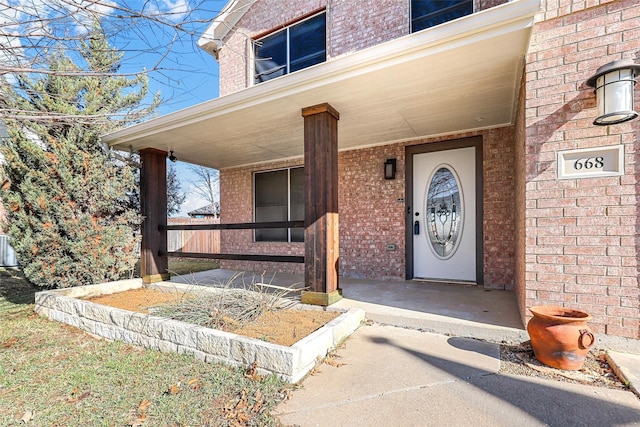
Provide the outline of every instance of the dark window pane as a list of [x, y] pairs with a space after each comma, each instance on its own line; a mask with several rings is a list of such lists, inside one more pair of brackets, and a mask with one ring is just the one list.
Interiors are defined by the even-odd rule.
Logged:
[[456, 19], [469, 14], [473, 13], [473, 0], [412, 0], [412, 32], [414, 32]]
[[287, 32], [284, 30], [264, 38], [255, 42], [255, 82], [258, 83], [269, 80], [273, 78], [281, 76], [287, 73], [286, 67], [287, 61]]
[[293, 26], [289, 28], [290, 46], [290, 72], [292, 72], [326, 61], [326, 15], [323, 13]]
[[[255, 70], [255, 83], [259, 83], [326, 61], [326, 14], [322, 13], [313, 17], [259, 40], [254, 42]], [[287, 48], [289, 54], [287, 58]]]
[[[304, 221], [304, 168], [295, 168], [290, 170], [290, 180], [291, 190], [290, 188], [291, 206], [290, 210], [291, 212], [291, 221]], [[304, 242], [304, 228], [296, 228], [291, 230], [291, 242]]]
[[[288, 183], [287, 170], [275, 171], [255, 174], [255, 222], [264, 222], [287, 221], [288, 211], [288, 194], [287, 196]], [[255, 231], [255, 241], [288, 241], [287, 229], [259, 229]]]

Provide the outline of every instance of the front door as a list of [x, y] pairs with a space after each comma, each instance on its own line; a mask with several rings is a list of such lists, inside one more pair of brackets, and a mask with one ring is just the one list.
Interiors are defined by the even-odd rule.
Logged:
[[441, 281], [451, 281], [476, 282], [476, 174], [475, 147], [468, 147], [413, 155], [413, 258], [414, 278]]

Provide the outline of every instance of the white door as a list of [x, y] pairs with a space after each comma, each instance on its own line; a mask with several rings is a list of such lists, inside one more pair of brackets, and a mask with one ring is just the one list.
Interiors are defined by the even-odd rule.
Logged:
[[476, 205], [475, 182], [475, 147], [417, 154], [413, 158], [413, 224], [414, 278], [444, 281], [476, 281]]

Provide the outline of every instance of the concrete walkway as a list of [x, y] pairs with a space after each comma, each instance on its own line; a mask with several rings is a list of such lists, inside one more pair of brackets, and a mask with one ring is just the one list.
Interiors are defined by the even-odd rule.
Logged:
[[[302, 389], [294, 393], [293, 399], [277, 408], [285, 425], [316, 426], [371, 426], [528, 425], [589, 426], [640, 425], [640, 400], [631, 392], [640, 390], [640, 340], [605, 340], [598, 335], [598, 347], [618, 350], [608, 352], [610, 362], [619, 375], [629, 383], [630, 391], [624, 391], [516, 376], [498, 374], [500, 363], [498, 342], [519, 343], [529, 339], [519, 314], [513, 292], [485, 289], [473, 286], [408, 281], [390, 282], [341, 278], [344, 299], [333, 306], [346, 309], [356, 307], [364, 309], [368, 318], [378, 324], [360, 327], [337, 353], [342, 357], [334, 361], [344, 366], [320, 365], [318, 374], [304, 380]], [[241, 274], [228, 270], [213, 270], [171, 279], [175, 281], [205, 285], [226, 283], [233, 278], [239, 283], [266, 282], [282, 286], [302, 286], [303, 278], [297, 275], [260, 275], [246, 272]]]
[[339, 356], [331, 359], [331, 364], [320, 364], [317, 374], [304, 379], [302, 389], [295, 391], [291, 400], [280, 405], [276, 414], [284, 425], [315, 426], [541, 426], [605, 426], [640, 425], [640, 400], [631, 392], [518, 376], [499, 375], [500, 360], [499, 345], [460, 337], [451, 337], [408, 329], [375, 324], [361, 327], [337, 352]]

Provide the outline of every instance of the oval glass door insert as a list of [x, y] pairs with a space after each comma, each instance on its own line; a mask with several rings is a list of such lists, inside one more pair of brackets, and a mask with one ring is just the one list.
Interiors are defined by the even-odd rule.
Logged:
[[433, 250], [437, 257], [444, 259], [451, 257], [456, 251], [462, 233], [463, 221], [463, 212], [461, 188], [459, 181], [455, 173], [449, 165], [441, 165], [436, 168], [428, 185], [425, 210], [427, 214], [425, 219], [428, 239]]

